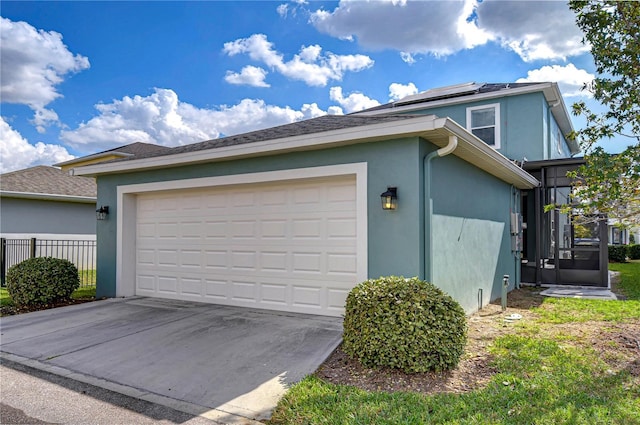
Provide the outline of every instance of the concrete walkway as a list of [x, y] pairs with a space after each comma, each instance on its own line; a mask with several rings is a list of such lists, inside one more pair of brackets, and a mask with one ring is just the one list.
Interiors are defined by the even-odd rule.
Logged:
[[591, 299], [610, 300], [617, 300], [616, 295], [608, 289], [603, 288], [585, 287], [559, 286], [553, 286], [539, 293], [544, 296], [554, 297], [577, 298]]
[[190, 302], [145, 298], [129, 298], [102, 301], [2, 318], [0, 348], [2, 359], [14, 362], [139, 399], [166, 406], [179, 411], [224, 423], [245, 423], [266, 419], [288, 387], [316, 369], [341, 341], [342, 319], [336, 318], [271, 312]]

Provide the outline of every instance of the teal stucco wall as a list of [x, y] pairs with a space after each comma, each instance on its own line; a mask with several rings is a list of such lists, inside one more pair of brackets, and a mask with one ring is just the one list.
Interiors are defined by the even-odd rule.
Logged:
[[[314, 151], [300, 152], [123, 174], [98, 176], [98, 205], [109, 205], [111, 211], [107, 220], [98, 222], [98, 242], [97, 297], [112, 297], [116, 295], [116, 240], [117, 186], [123, 185], [269, 171], [363, 162], [367, 162], [368, 275], [372, 278], [387, 275], [419, 276], [424, 279], [426, 258], [425, 249], [426, 220], [424, 202], [424, 157], [436, 147], [426, 141], [415, 138], [407, 138]], [[434, 247], [433, 282], [459, 301], [469, 313], [478, 309], [480, 292], [482, 305], [499, 296], [503, 273], [516, 277], [515, 261], [510, 248], [509, 223], [509, 211], [511, 203], [511, 186], [451, 155], [432, 161], [433, 227]], [[398, 190], [398, 209], [394, 211], [383, 211], [380, 204], [380, 195], [388, 186], [396, 186]]]
[[500, 105], [500, 145], [499, 152], [510, 159], [521, 161], [525, 158], [529, 161], [534, 161], [560, 157], [569, 157], [569, 152], [565, 140], [561, 141], [563, 154], [554, 154], [557, 150], [555, 144], [551, 150], [551, 137], [555, 138], [557, 126], [548, 106], [543, 94], [540, 92], [509, 96], [497, 99], [489, 99], [481, 101], [431, 108], [409, 112], [413, 114], [431, 114], [441, 117], [449, 117], [462, 126], [466, 128], [466, 108], [496, 103]]
[[[423, 229], [421, 189], [422, 161], [420, 151], [423, 147], [417, 137], [314, 151], [300, 152], [230, 161], [194, 165], [124, 174], [98, 176], [98, 205], [110, 205], [109, 219], [98, 222], [97, 231], [98, 244], [97, 297], [113, 297], [116, 293], [116, 263], [117, 237], [116, 233], [117, 195], [117, 186], [122, 185], [248, 173], [352, 163], [366, 162], [368, 169], [367, 216], [368, 226], [368, 272], [370, 277], [389, 275], [420, 276], [423, 272], [423, 249], [422, 239]], [[388, 186], [398, 186], [399, 208], [395, 211], [383, 211], [380, 204], [380, 195]]]
[[517, 192], [508, 184], [474, 167], [470, 166], [456, 157], [450, 156], [435, 159], [432, 164], [433, 234], [433, 283], [443, 289], [460, 302], [467, 312], [475, 311], [490, 301], [500, 297], [503, 274], [510, 275], [511, 289], [519, 274], [519, 261], [511, 250], [510, 219], [510, 209], [516, 209], [519, 202], [515, 197]]

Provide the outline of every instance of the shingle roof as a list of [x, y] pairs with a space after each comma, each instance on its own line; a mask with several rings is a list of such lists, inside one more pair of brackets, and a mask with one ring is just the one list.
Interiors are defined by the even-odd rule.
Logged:
[[118, 152], [135, 155], [133, 156], [142, 155], [148, 153], [159, 152], [168, 150], [171, 148], [150, 143], [136, 142], [126, 145], [122, 146], [98, 153], [99, 154], [107, 153], [112, 152]]
[[356, 127], [415, 118], [415, 115], [405, 115], [381, 116], [327, 115], [311, 119], [241, 134], [176, 147], [160, 151], [137, 154], [133, 157], [118, 159], [108, 162], [131, 160], [199, 151], [224, 147], [258, 142], [283, 138], [307, 135], [311, 134]]
[[134, 157], [143, 155], [163, 152], [171, 149], [171, 148], [154, 144], [139, 142], [117, 147], [112, 149], [96, 153], [55, 164], [53, 165], [64, 167], [82, 163], [88, 160], [103, 158], [119, 154], [123, 157], [130, 156]]
[[33, 193], [85, 197], [96, 197], [97, 193], [96, 184], [94, 179], [80, 176], [71, 176], [57, 168], [49, 166], [37, 166], [30, 168], [11, 172], [0, 175], [0, 191], [7, 192]]

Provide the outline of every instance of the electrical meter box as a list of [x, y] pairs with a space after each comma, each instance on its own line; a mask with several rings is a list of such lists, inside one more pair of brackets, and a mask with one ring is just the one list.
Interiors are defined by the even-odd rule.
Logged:
[[522, 215], [517, 212], [512, 212], [510, 215], [511, 218], [510, 222], [512, 251], [522, 251], [523, 230], [523, 226]]

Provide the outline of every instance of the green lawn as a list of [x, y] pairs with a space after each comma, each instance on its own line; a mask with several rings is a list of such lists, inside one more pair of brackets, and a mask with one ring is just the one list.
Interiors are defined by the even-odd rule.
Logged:
[[[82, 287], [77, 290], [73, 292], [71, 297], [74, 299], [95, 299], [96, 290], [95, 286], [93, 287]], [[9, 306], [14, 304], [6, 288], [0, 286], [0, 306]]]
[[[498, 372], [485, 388], [463, 394], [424, 395], [416, 393], [367, 392], [353, 387], [329, 384], [314, 376], [310, 376], [293, 386], [277, 407], [269, 424], [553, 424], [614, 424], [627, 425], [640, 424], [640, 377], [632, 375], [633, 357], [623, 356], [620, 344], [612, 335], [625, 335], [625, 325], [637, 330], [640, 323], [640, 262], [612, 265], [612, 269], [622, 271], [622, 286], [628, 301], [611, 301], [567, 299], [547, 299], [536, 309], [534, 317], [514, 326], [511, 332], [493, 340], [489, 348]], [[612, 349], [603, 353], [595, 340]]]

